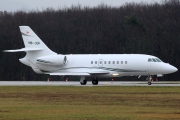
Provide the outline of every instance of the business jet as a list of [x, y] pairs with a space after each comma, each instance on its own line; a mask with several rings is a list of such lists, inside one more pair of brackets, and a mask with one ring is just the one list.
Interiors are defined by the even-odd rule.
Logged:
[[70, 54], [68, 55], [58, 54], [49, 49], [44, 43], [33, 31], [29, 26], [20, 26], [20, 29], [25, 47], [21, 49], [11, 50], [4, 50], [4, 52], [26, 52], [26, 57], [19, 59], [20, 62], [32, 68], [36, 73], [41, 74], [45, 74], [63, 76], [80, 76], [80, 84], [85, 86], [87, 82], [86, 78], [91, 76], [93, 85], [98, 85], [98, 78], [106, 78], [110, 77], [110, 78], [126, 76], [147, 76], [148, 81], [148, 85], [151, 85], [151, 76], [156, 75], [159, 77], [165, 74], [176, 72], [179, 69], [167, 63], [165, 63], [157, 57], [151, 55], [137, 54], [74, 54], [76, 55]]

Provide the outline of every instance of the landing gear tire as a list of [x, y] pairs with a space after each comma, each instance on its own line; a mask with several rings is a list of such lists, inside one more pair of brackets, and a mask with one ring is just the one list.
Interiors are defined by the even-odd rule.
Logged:
[[86, 85], [87, 84], [87, 80], [83, 80], [83, 81], [79, 83], [82, 85]]
[[149, 81], [148, 84], [149, 85], [153, 84]]
[[92, 81], [93, 86], [94, 85], [98, 85], [98, 81], [99, 80], [95, 79], [93, 80]]

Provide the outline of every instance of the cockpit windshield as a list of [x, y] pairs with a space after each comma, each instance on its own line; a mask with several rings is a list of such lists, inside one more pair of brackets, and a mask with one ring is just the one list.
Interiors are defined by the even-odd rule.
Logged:
[[157, 62], [156, 59], [152, 58], [153, 61], [156, 62]]
[[149, 57], [148, 62], [153, 62], [151, 58], [150, 59]]
[[160, 59], [156, 58], [156, 59], [158, 62], [162, 62]]
[[150, 58], [149, 57], [148, 62], [163, 62], [158, 58]]

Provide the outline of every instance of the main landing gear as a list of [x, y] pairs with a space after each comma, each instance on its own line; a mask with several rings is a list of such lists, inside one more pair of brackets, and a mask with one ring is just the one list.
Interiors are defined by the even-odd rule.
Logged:
[[[82, 85], [86, 85], [87, 83], [87, 79], [86, 81], [85, 76], [81, 76], [80, 79], [80, 84]], [[98, 85], [98, 79], [96, 78], [95, 77], [92, 81], [93, 86], [94, 85]]]
[[92, 84], [94, 85], [98, 85], [98, 79], [96, 78], [92, 80]]
[[82, 85], [86, 85], [87, 83], [87, 81], [84, 76], [81, 76], [80, 81], [81, 86]]

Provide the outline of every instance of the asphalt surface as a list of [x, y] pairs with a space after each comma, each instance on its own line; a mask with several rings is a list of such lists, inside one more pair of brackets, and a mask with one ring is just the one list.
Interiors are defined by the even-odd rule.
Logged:
[[147, 81], [139, 81], [133, 82], [129, 81], [131, 82], [117, 81], [112, 82], [110, 81], [105, 82], [100, 80], [98, 85], [92, 85], [91, 81], [89, 81], [88, 80], [87, 85], [80, 85], [80, 82], [78, 81], [73, 82], [75, 81], [0, 81], [0, 86], [180, 86], [180, 81], [176, 82], [163, 81], [162, 83], [162, 81], [158, 81], [152, 82], [152, 85], [147, 85]]

